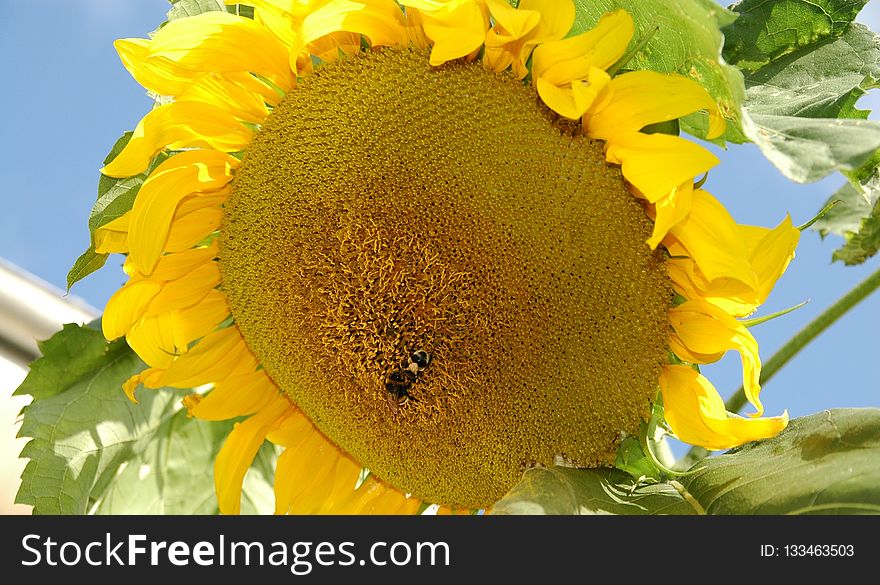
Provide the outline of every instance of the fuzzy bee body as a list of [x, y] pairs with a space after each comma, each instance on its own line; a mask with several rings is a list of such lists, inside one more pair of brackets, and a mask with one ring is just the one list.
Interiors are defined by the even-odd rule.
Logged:
[[400, 369], [392, 371], [386, 378], [385, 387], [387, 394], [387, 400], [390, 408], [395, 415], [400, 407], [404, 405], [410, 400], [417, 401], [410, 393], [413, 384], [418, 381], [419, 374], [430, 364], [430, 355], [422, 350], [413, 351]]

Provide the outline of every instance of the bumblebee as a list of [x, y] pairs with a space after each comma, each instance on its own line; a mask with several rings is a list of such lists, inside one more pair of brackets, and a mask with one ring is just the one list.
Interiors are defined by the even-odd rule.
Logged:
[[420, 373], [427, 368], [430, 362], [430, 354], [422, 350], [412, 352], [400, 369], [392, 371], [386, 378], [385, 385], [389, 407], [395, 415], [401, 407], [410, 400], [417, 401], [410, 393], [413, 384], [417, 382]]

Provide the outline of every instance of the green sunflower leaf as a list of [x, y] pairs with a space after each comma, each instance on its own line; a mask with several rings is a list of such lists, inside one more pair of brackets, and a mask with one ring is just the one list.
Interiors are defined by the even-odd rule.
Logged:
[[[846, 243], [833, 253], [833, 260], [842, 261], [848, 265], [861, 264], [880, 250], [880, 170], [875, 159], [869, 165], [869, 175], [856, 174], [850, 177], [851, 181], [834, 193], [826, 204], [836, 200], [836, 205], [814, 224], [811, 229], [817, 230], [823, 238], [831, 233], [845, 238]], [[874, 158], [880, 158], [880, 151]]]
[[108, 254], [100, 254], [96, 253], [93, 245], [89, 245], [91, 246], [77, 259], [67, 275], [67, 291], [69, 292], [71, 288], [75, 283], [103, 267], [109, 256]]
[[880, 75], [880, 43], [874, 33], [864, 26], [852, 22], [866, 2], [861, 0], [746, 0], [732, 7], [741, 17], [723, 29], [726, 37], [724, 57], [745, 71], [746, 102], [743, 111], [743, 128], [748, 138], [756, 143], [767, 158], [787, 177], [798, 182], [814, 182], [836, 171], [851, 172], [863, 165], [880, 146], [880, 123], [866, 120], [868, 112], [855, 108], [856, 101], [869, 90], [878, 86]]
[[16, 395], [30, 395], [37, 401], [54, 396], [67, 390], [81, 379], [118, 355], [129, 352], [127, 345], [122, 341], [107, 343], [98, 327], [65, 324], [62, 330], [47, 340], [38, 342], [38, 346], [43, 356], [31, 363], [26, 377], [14, 393]]
[[638, 484], [627, 474], [615, 469], [575, 469], [560, 467], [536, 468], [525, 471], [522, 481], [492, 507], [492, 515], [584, 515], [603, 514], [636, 515], [692, 514], [699, 513], [679, 492], [672, 483]]
[[724, 58], [746, 71], [754, 71], [774, 60], [801, 48], [810, 46], [830, 37], [837, 37], [844, 33], [868, 0], [744, 0], [731, 7], [739, 16], [734, 25], [725, 30]]
[[169, 11], [167, 17], [169, 21], [175, 20], [181, 18], [193, 16], [206, 12], [215, 11], [225, 11], [226, 9], [223, 0], [176, 0], [172, 3], [172, 7]]
[[695, 472], [681, 480], [688, 493], [710, 514], [880, 514], [880, 408], [836, 409], [792, 420], [787, 428], [775, 438], [748, 444], [723, 455], [706, 459], [695, 465]]
[[[33, 395], [34, 401], [25, 408], [20, 436], [31, 438], [20, 455], [28, 460], [16, 502], [33, 505], [35, 514], [132, 513], [207, 513], [216, 511], [211, 474], [214, 458], [233, 422], [214, 424], [188, 419], [180, 406], [180, 392], [168, 389], [139, 391], [139, 404], [130, 403], [120, 387], [127, 378], [146, 367], [123, 341], [107, 344], [100, 332], [88, 327], [69, 325], [40, 346], [44, 354], [34, 365], [17, 393]], [[271, 511], [270, 487], [265, 478], [266, 464], [250, 474], [244, 511]]]
[[[94, 235], [96, 230], [130, 211], [139, 190], [150, 173], [162, 162], [168, 158], [168, 154], [163, 152], [156, 156], [147, 170], [136, 176], [124, 178], [114, 178], [101, 174], [98, 183], [98, 197], [89, 216], [90, 247], [77, 260], [68, 274], [67, 281], [68, 291], [77, 282], [103, 266], [108, 255], [96, 253], [94, 247]], [[104, 161], [104, 165], [110, 163], [123, 149], [131, 138], [132, 132], [125, 132], [116, 142]]]
[[[602, 15], [619, 8], [626, 9], [634, 18], [636, 29], [632, 45], [655, 27], [659, 27], [643, 49], [626, 65], [626, 69], [647, 69], [667, 73], [678, 73], [693, 78], [706, 88], [715, 99], [728, 122], [728, 129], [722, 140], [739, 143], [748, 141], [741, 131], [740, 110], [744, 100], [743, 78], [739, 69], [726, 63], [719, 57], [724, 40], [720, 28], [733, 22], [735, 15], [711, 0], [654, 0], [647, 2], [640, 0], [575, 0], [577, 15], [571, 35], [593, 28]], [[698, 113], [681, 119], [682, 130], [698, 137], [704, 137], [708, 128], [707, 115]]]

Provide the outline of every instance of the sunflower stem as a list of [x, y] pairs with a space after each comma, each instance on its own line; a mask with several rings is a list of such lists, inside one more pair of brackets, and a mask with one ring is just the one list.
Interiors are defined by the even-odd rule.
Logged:
[[[761, 372], [760, 381], [762, 385], [767, 382], [808, 344], [821, 333], [874, 291], [880, 287], [880, 268], [852, 289], [797, 333], [764, 364]], [[708, 450], [694, 445], [676, 465], [677, 469], [688, 469], [695, 463], [708, 455]], [[743, 386], [741, 387], [724, 403], [728, 412], [737, 413], [744, 407], [747, 402]]]

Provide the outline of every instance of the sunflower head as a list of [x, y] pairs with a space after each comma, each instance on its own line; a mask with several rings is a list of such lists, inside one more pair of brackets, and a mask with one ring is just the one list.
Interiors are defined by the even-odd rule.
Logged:
[[638, 70], [614, 76], [635, 32], [626, 11], [609, 12], [590, 31], [570, 36], [575, 14], [571, 1], [523, 0], [518, 9], [495, 0], [321, 0], [302, 3], [257, 1], [254, 19], [214, 11], [168, 23], [151, 38], [117, 41], [123, 62], [138, 82], [167, 99], [144, 117], [124, 150], [102, 170], [112, 177], [141, 173], [160, 152], [172, 155], [150, 172], [130, 212], [96, 231], [97, 251], [126, 253], [129, 282], [109, 301], [102, 326], [109, 340], [123, 335], [150, 367], [125, 383], [131, 397], [136, 388], [213, 386], [184, 400], [192, 415], [209, 420], [249, 416], [234, 429], [217, 459], [215, 477], [222, 512], [237, 512], [242, 479], [259, 446], [267, 439], [283, 448], [275, 473], [278, 512], [413, 512], [423, 501], [463, 509], [490, 507], [531, 466], [561, 464], [590, 468], [612, 464], [621, 437], [635, 433], [660, 388], [671, 429], [684, 440], [719, 450], [779, 432], [787, 418], [739, 418], [726, 413], [710, 383], [687, 365], [717, 361], [729, 348], [741, 353], [745, 388], [760, 415], [758, 344], [737, 319], [761, 304], [792, 256], [798, 233], [787, 219], [773, 230], [736, 224], [713, 196], [693, 185], [717, 160], [710, 152], [677, 136], [643, 133], [645, 127], [703, 109], [716, 136], [725, 126], [713, 100], [695, 81], [679, 76]]

